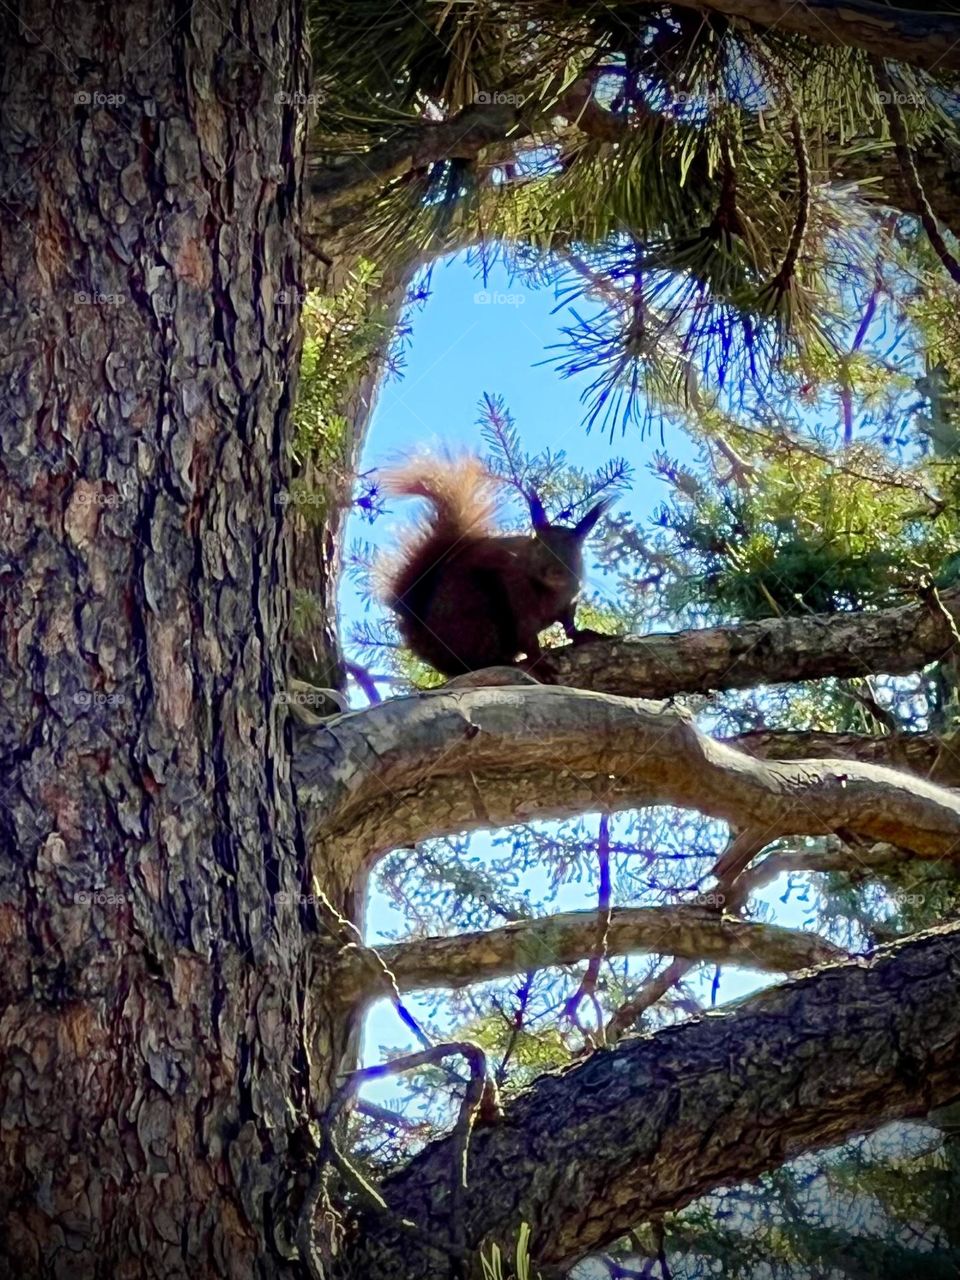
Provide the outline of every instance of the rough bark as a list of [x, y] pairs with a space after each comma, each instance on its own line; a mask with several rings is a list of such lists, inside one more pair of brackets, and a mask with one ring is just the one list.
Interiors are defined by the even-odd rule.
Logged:
[[[869, 961], [835, 965], [769, 990], [727, 1012], [705, 1016], [651, 1036], [628, 1040], [560, 1074], [544, 1076], [507, 1107], [503, 1123], [475, 1131], [470, 1146], [463, 1218], [469, 1243], [494, 1238], [509, 1249], [522, 1222], [532, 1227], [532, 1253], [537, 1266], [566, 1265], [650, 1217], [680, 1208], [711, 1188], [757, 1174], [805, 1151], [826, 1146], [888, 1121], [922, 1115], [960, 1094], [960, 926], [953, 924], [878, 953]], [[388, 1206], [417, 1224], [423, 1234], [399, 1241], [390, 1221], [370, 1212], [362, 1217], [350, 1264], [381, 1280], [440, 1280], [448, 1274], [441, 1254], [418, 1243], [449, 1239], [451, 1148], [449, 1139], [433, 1144], [384, 1184]]]
[[[955, 632], [942, 612], [922, 602], [871, 613], [835, 614], [764, 620], [682, 632], [618, 637], [579, 646], [567, 645], [546, 652], [536, 670], [540, 679], [626, 696], [661, 697], [831, 677], [842, 678], [881, 673], [895, 675], [913, 672], [946, 656], [956, 648]], [[954, 629], [960, 620], [960, 592], [942, 593], [942, 603], [952, 616]]]
[[335, 717], [298, 740], [296, 768], [298, 791], [319, 860], [349, 880], [378, 853], [434, 835], [648, 805], [669, 804], [691, 808], [759, 833], [765, 843], [784, 836], [841, 833], [855, 840], [894, 843], [928, 859], [960, 858], [960, 795], [909, 775], [849, 760], [763, 761], [703, 735], [687, 713], [651, 703], [562, 688], [526, 686], [427, 693]]
[[296, 353], [293, 309], [275, 306], [277, 289], [298, 286], [302, 113], [290, 103], [307, 88], [303, 6], [296, 0], [216, 0], [193, 8], [135, 3], [105, 11], [78, 1], [3, 11], [0, 269], [4, 332], [0, 350], [0, 519], [4, 605], [0, 626], [0, 753], [5, 789], [0, 819], [0, 932], [4, 945], [0, 1031], [0, 1270], [11, 1276], [266, 1277], [286, 1272], [284, 1166], [333, 1055], [310, 1057], [322, 1018], [300, 963], [309, 869], [294, 805], [282, 703], [289, 578], [280, 499], [287, 480], [286, 429]]
[[955, 734], [945, 737], [924, 733], [893, 735], [874, 737], [859, 734], [805, 731], [756, 730], [727, 740], [730, 745], [760, 758], [775, 759], [801, 759], [838, 758], [856, 760], [914, 773], [943, 787], [960, 788], [960, 738]]
[[[597, 945], [597, 912], [579, 911], [512, 923], [500, 928], [443, 937], [430, 937], [378, 948], [379, 957], [391, 972], [401, 993], [422, 988], [451, 989], [546, 967], [569, 965], [590, 958]], [[604, 935], [604, 955], [655, 953], [681, 956], [704, 962], [741, 964], [762, 971], [789, 972], [842, 959], [844, 951], [817, 935], [777, 926], [737, 919], [706, 907], [680, 906], [672, 907], [612, 908]], [[365, 1001], [381, 997], [384, 986], [376, 971], [355, 951], [344, 953], [337, 991]]]

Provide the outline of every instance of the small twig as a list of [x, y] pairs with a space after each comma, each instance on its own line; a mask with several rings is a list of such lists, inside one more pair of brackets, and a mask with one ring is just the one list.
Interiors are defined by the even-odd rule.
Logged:
[[956, 620], [944, 604], [935, 584], [931, 582], [920, 586], [918, 593], [921, 599], [930, 607], [932, 611], [940, 615], [945, 621], [952, 640], [952, 647], [956, 646], [960, 651], [960, 631], [958, 631]]
[[641, 1017], [643, 1013], [658, 1001], [696, 965], [696, 961], [674, 957], [665, 969], [646, 982], [632, 999], [624, 1003], [608, 1021], [605, 1031], [606, 1043], [611, 1044], [617, 1040]]
[[900, 729], [896, 716], [879, 704], [870, 680], [869, 676], [863, 679], [868, 691], [865, 695], [855, 687], [853, 681], [843, 681], [842, 685], [844, 692], [867, 711], [870, 716], [887, 731], [891, 737], [899, 737]]
[[775, 275], [762, 292], [770, 292], [777, 302], [783, 297], [795, 275], [797, 264], [805, 241], [811, 205], [811, 167], [805, 132], [799, 112], [792, 104], [790, 127], [792, 140], [797, 163], [799, 181], [798, 206], [790, 241], [780, 267]]
[[775, 64], [760, 44], [756, 48], [762, 64], [770, 75], [790, 111], [790, 130], [797, 167], [799, 183], [797, 212], [788, 246], [780, 267], [772, 279], [761, 291], [761, 297], [769, 292], [778, 304], [793, 279], [807, 233], [811, 204], [811, 162], [801, 114], [796, 104], [790, 83], [779, 67]]
[[[765, 846], [767, 842], [763, 835], [751, 827], [736, 834], [710, 873], [717, 879], [717, 885], [704, 896], [714, 900], [710, 903], [721, 914], [726, 910], [731, 910], [740, 897], [736, 892], [738, 879], [749, 863]], [[613, 1015], [606, 1028], [608, 1043], [618, 1039], [649, 1008], [658, 1001], [699, 962], [675, 956], [667, 967], [643, 985], [639, 992]]]
[[298, 238], [302, 246], [313, 256], [322, 262], [326, 266], [331, 268], [334, 264], [334, 260], [321, 249], [315, 237], [302, 228], [301, 228], [298, 234]]
[[523, 1029], [526, 1009], [529, 1000], [536, 971], [532, 970], [526, 974], [523, 982], [517, 993], [517, 1007], [511, 1022], [511, 1031], [504, 1051], [495, 1073], [494, 1078], [498, 1086], [502, 1085], [506, 1076], [506, 1070], [520, 1034]]
[[735, 835], [726, 849], [714, 866], [710, 874], [716, 879], [716, 886], [708, 892], [714, 896], [721, 909], [732, 911], [739, 902], [738, 896], [733, 892], [735, 884], [742, 873], [757, 854], [761, 852], [768, 842], [764, 834], [752, 828], [747, 828]]
[[[494, 1119], [502, 1115], [497, 1088], [488, 1072], [485, 1052], [477, 1045], [466, 1040], [436, 1045], [351, 1073], [335, 1093], [321, 1121], [321, 1143], [312, 1181], [301, 1210], [297, 1232], [298, 1247], [315, 1280], [323, 1276], [313, 1237], [313, 1223], [317, 1208], [325, 1194], [330, 1166], [336, 1169], [363, 1203], [400, 1231], [417, 1234], [421, 1243], [447, 1256], [450, 1260], [451, 1276], [459, 1277], [466, 1254], [466, 1238], [463, 1195], [467, 1185], [466, 1170], [470, 1134], [481, 1108], [486, 1118]], [[454, 1131], [454, 1153], [451, 1210], [450, 1240], [442, 1244], [426, 1234], [415, 1224], [395, 1213], [339, 1149], [335, 1137], [335, 1128], [340, 1115], [364, 1083], [433, 1063], [438, 1063], [451, 1056], [463, 1056], [471, 1071]]]
[[[563, 1012], [585, 1037], [589, 1035], [580, 1024], [578, 1017], [578, 1008], [585, 997], [595, 997], [597, 981], [605, 954], [611, 916], [612, 887], [610, 869], [610, 845], [609, 814], [601, 814], [598, 834], [597, 853], [599, 876], [597, 916], [597, 940], [586, 970], [576, 992], [565, 1003]], [[599, 1040], [603, 1044], [604, 1027], [601, 1014], [598, 1018], [597, 1033]]]
[[381, 703], [382, 698], [375, 684], [375, 679], [366, 667], [347, 661], [344, 665], [346, 672], [359, 686], [371, 704]]
[[314, 896], [321, 909], [320, 913], [329, 933], [346, 948], [355, 949], [388, 997], [401, 1020], [425, 1049], [432, 1049], [433, 1042], [403, 1002], [395, 977], [377, 950], [366, 945], [358, 928], [337, 910], [320, 887], [319, 882], [314, 879], [313, 884]]
[[935, 252], [954, 281], [960, 284], [960, 263], [947, 246], [918, 174], [903, 115], [896, 100], [896, 92], [884, 61], [876, 56], [871, 56], [870, 61], [878, 85], [884, 97], [884, 108], [896, 156], [908, 189], [916, 205], [921, 222]]
[[386, 1126], [412, 1133], [421, 1132], [429, 1127], [423, 1122], [412, 1120], [398, 1112], [363, 1099], [358, 1099], [354, 1110], [373, 1120]]
[[708, 443], [713, 444], [730, 464], [730, 471], [724, 476], [717, 475], [717, 483], [724, 486], [732, 482], [736, 484], [739, 489], [749, 489], [750, 480], [758, 473], [755, 465], [742, 457], [722, 436], [709, 437]]

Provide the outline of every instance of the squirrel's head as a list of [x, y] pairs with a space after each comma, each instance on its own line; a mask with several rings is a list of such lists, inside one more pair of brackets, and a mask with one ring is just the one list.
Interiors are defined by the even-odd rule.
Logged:
[[611, 502], [609, 498], [596, 504], [573, 526], [554, 525], [549, 522], [539, 497], [531, 491], [528, 499], [535, 537], [545, 552], [542, 577], [547, 585], [560, 589], [570, 586], [576, 593], [583, 571], [582, 547], [585, 540]]

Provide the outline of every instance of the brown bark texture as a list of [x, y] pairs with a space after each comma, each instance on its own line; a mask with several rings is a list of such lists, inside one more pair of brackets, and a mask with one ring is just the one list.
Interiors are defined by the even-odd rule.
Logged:
[[[949, 857], [960, 833], [960, 801], [945, 790], [861, 763], [760, 761], [703, 737], [684, 715], [606, 695], [685, 691], [912, 667], [942, 656], [953, 642], [945, 618], [923, 605], [858, 620], [812, 619], [672, 637], [617, 639], [547, 658], [554, 680], [603, 689], [479, 690], [406, 699], [299, 734], [294, 779], [285, 699], [290, 567], [284, 508], [289, 478], [288, 425], [297, 353], [295, 297], [302, 287], [298, 232], [308, 89], [302, 0], [215, 0], [199, 6], [133, 4], [117, 9], [38, 2], [2, 11], [0, 202], [0, 538], [0, 940], [0, 1270], [19, 1277], [302, 1277], [294, 1237], [316, 1119], [352, 1052], [363, 990], [350, 991], [330, 940], [316, 965], [314, 881], [345, 918], [359, 920], [362, 877], [376, 854], [404, 839], [605, 805], [671, 802], [761, 824], [767, 832], [837, 832], [897, 843], [924, 858]], [[539, 1084], [496, 1130], [478, 1131], [472, 1150], [470, 1225], [506, 1237], [529, 1212], [545, 1261], [575, 1257], [641, 1217], [847, 1132], [942, 1101], [958, 1081], [955, 936], [943, 933], [867, 965], [832, 968], [744, 1010], [627, 1046]], [[393, 1181], [388, 1193], [440, 1238], [448, 1229], [449, 1160], [438, 1147]], [[347, 1253], [358, 1275], [433, 1275], [439, 1262], [408, 1238], [399, 1250], [377, 1223]], [[673, 943], [744, 954], [750, 925], [676, 916]], [[831, 957], [819, 939], [802, 946], [765, 931], [771, 967]], [[403, 987], [423, 979], [424, 959], [393, 953]], [[530, 958], [513, 934], [502, 939], [497, 972]], [[321, 548], [314, 575], [328, 586], [336, 549]], [[469, 146], [488, 136], [478, 115]]]
[[687, 712], [665, 705], [568, 688], [522, 687], [432, 691], [338, 716], [297, 739], [296, 777], [318, 865], [336, 864], [338, 877], [348, 882], [382, 852], [435, 835], [649, 805], [667, 804], [693, 809], [758, 833], [761, 845], [785, 836], [838, 834], [859, 843], [887, 842], [931, 860], [960, 859], [960, 794], [897, 770], [849, 759], [771, 760], [749, 755], [702, 733]]
[[960, 593], [952, 591], [939, 596], [944, 611], [931, 602], [910, 603], [871, 613], [816, 615], [769, 619], [680, 632], [618, 637], [579, 646], [567, 645], [547, 651], [536, 669], [540, 679], [633, 697], [668, 697], [683, 693], [705, 692], [824, 678], [862, 677], [869, 674], [907, 674], [943, 658], [956, 650], [955, 633], [960, 617]]
[[[773, 1168], [809, 1148], [841, 1140], [883, 1121], [920, 1115], [956, 1096], [960, 1082], [960, 925], [934, 930], [877, 954], [872, 960], [832, 966], [766, 991], [728, 1012], [709, 1014], [659, 1033], [628, 1040], [562, 1073], [543, 1077], [507, 1107], [503, 1123], [477, 1129], [470, 1142], [464, 1212], [467, 1239], [473, 1246], [495, 1237], [509, 1253], [522, 1222], [532, 1226], [531, 1254], [543, 1265], [566, 1265], [653, 1216], [682, 1207], [707, 1189]], [[383, 1185], [388, 1208], [418, 1224], [421, 1234], [398, 1237], [392, 1219], [365, 1212], [350, 1264], [379, 1280], [442, 1280], [449, 1272], [437, 1244], [449, 1239], [451, 1147], [449, 1139], [433, 1144]]]
[[0, 414], [0, 773], [0, 935], [4, 947], [0, 1047], [0, 1273], [17, 1277], [263, 1277], [287, 1271], [285, 1168], [315, 1088], [310, 1055], [321, 1017], [307, 990], [300, 957], [308, 863], [296, 816], [281, 701], [289, 574], [279, 499], [287, 483], [286, 427], [296, 362], [295, 311], [276, 304], [276, 290], [297, 287], [303, 111], [295, 102], [306, 91], [305, 14], [299, 0], [217, 0], [200, 6], [30, 4], [2, 13], [0, 268], [3, 326]]
[[[450, 989], [552, 966], [570, 965], [589, 958], [597, 946], [597, 912], [577, 911], [515, 922], [499, 928], [440, 937], [430, 937], [377, 948], [379, 957], [391, 972], [401, 993], [424, 988]], [[612, 908], [606, 923], [603, 947], [605, 956], [651, 953], [681, 956], [704, 962], [738, 964], [762, 971], [789, 972], [845, 958], [842, 949], [815, 934], [736, 918], [706, 906], [679, 906], [672, 907]], [[341, 994], [350, 993], [354, 999], [373, 999], [383, 995], [383, 983], [360, 952], [344, 952], [336, 985]]]

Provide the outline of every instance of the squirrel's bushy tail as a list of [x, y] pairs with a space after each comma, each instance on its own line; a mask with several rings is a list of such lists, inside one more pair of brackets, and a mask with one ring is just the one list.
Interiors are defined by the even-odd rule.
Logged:
[[416, 496], [426, 499], [432, 508], [403, 541], [397, 551], [382, 559], [377, 574], [379, 592], [387, 604], [393, 607], [422, 593], [428, 586], [424, 580], [439, 563], [459, 548], [465, 549], [474, 540], [490, 536], [496, 503], [496, 481], [476, 456], [420, 455], [386, 472], [382, 479], [383, 490], [389, 494]]

